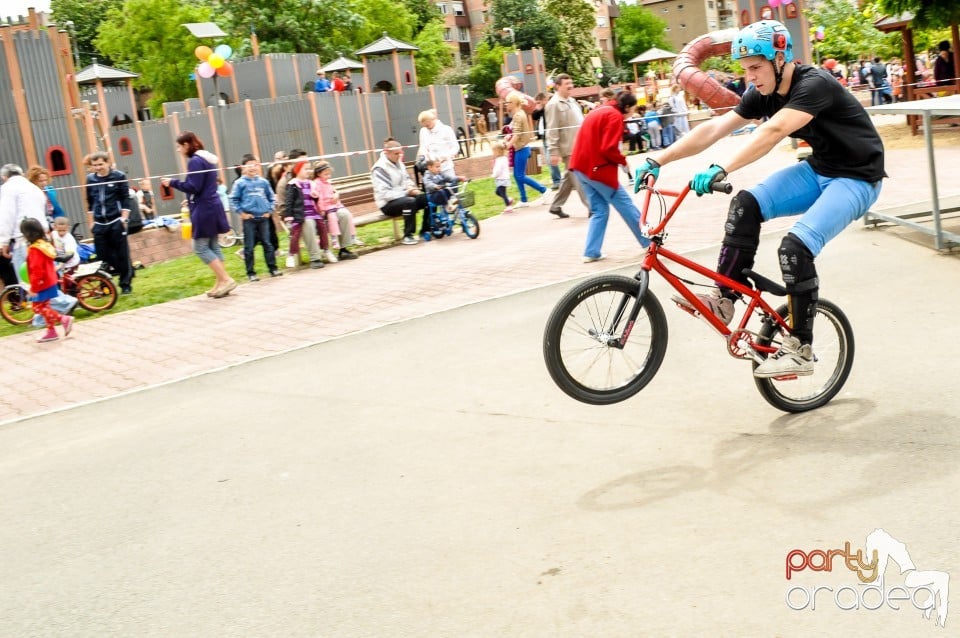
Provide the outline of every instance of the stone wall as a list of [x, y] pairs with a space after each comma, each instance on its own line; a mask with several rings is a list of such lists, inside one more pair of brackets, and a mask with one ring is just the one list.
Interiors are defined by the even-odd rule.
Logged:
[[128, 237], [131, 260], [135, 262], [139, 261], [145, 265], [167, 260], [192, 253], [192, 242], [181, 237], [179, 228], [172, 230], [165, 228], [149, 228]]

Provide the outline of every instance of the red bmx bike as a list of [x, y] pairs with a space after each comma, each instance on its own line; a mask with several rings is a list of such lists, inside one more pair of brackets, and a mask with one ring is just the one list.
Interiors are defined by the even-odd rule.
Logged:
[[[665, 229], [690, 190], [689, 184], [679, 192], [655, 189], [652, 176], [647, 178], [640, 222], [651, 242], [635, 277], [604, 275], [587, 279], [570, 290], [557, 304], [547, 322], [543, 342], [544, 359], [553, 381], [567, 394], [578, 401], [600, 405], [620, 402], [635, 395], [654, 378], [663, 360], [668, 343], [668, 327], [662, 306], [649, 287], [650, 271], [660, 274], [687, 303], [677, 305], [694, 316], [702, 317], [724, 340], [729, 355], [752, 363], [754, 369], [779, 348], [782, 338], [790, 333], [787, 304], [770, 305], [764, 295], [786, 296], [785, 287], [750, 270], [743, 271], [753, 287], [743, 285], [665, 248]], [[850, 373], [854, 356], [854, 335], [848, 319], [836, 305], [820, 297], [817, 306], [814, 374], [754, 379], [760, 394], [774, 407], [789, 412], [802, 412], [824, 406], [840, 391]], [[734, 290], [747, 306], [739, 321], [727, 326], [686, 285], [697, 285], [677, 276], [668, 267], [668, 261]], [[660, 221], [653, 227], [647, 221], [653, 198], [659, 203]], [[730, 183], [714, 184], [714, 190], [731, 193]], [[665, 196], [675, 198], [668, 210]]]

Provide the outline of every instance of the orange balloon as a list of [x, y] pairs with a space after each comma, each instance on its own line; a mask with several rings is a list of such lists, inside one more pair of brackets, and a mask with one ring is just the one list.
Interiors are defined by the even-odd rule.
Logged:
[[202, 61], [206, 61], [210, 56], [213, 52], [210, 47], [204, 45], [196, 46], [194, 53], [197, 58]]
[[225, 62], [224, 65], [217, 69], [216, 70], [217, 75], [221, 77], [230, 77], [233, 73], [233, 66], [229, 62]]

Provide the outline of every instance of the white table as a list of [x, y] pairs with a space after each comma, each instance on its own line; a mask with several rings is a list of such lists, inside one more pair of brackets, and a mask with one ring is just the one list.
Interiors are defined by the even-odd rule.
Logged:
[[956, 245], [960, 246], [960, 235], [943, 231], [940, 218], [941, 212], [935, 166], [934, 147], [931, 123], [935, 116], [951, 116], [960, 117], [960, 95], [950, 95], [950, 96], [868, 107], [867, 111], [872, 114], [895, 114], [916, 115], [922, 117], [925, 142], [927, 151], [931, 191], [930, 212], [933, 218], [933, 228], [910, 221], [898, 215], [888, 215], [878, 212], [868, 212], [864, 219], [878, 219], [907, 226], [924, 233], [934, 235], [936, 248], [940, 250]]

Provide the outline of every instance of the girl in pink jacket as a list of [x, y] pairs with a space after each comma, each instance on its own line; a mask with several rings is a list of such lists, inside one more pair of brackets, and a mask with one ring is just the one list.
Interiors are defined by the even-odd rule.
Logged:
[[332, 248], [339, 248], [338, 260], [345, 260], [356, 259], [357, 255], [349, 250], [347, 246], [356, 245], [363, 245], [356, 236], [355, 226], [352, 214], [341, 204], [339, 196], [331, 181], [332, 175], [332, 166], [327, 162], [322, 160], [315, 165], [315, 176], [311, 193], [317, 202], [317, 208], [326, 219], [329, 231], [333, 238]]

